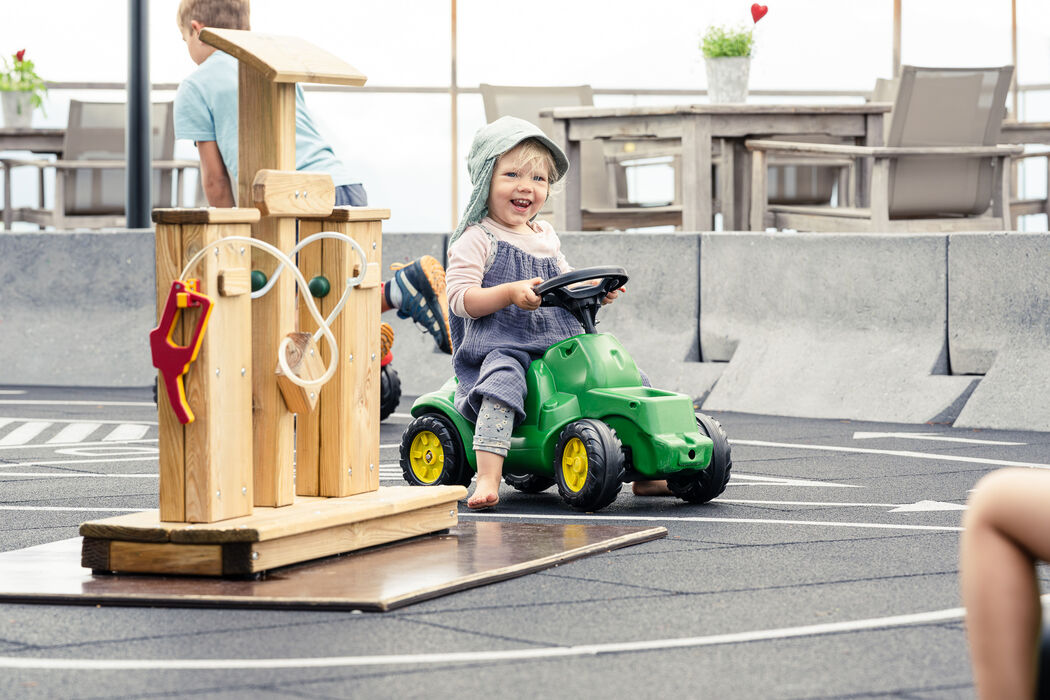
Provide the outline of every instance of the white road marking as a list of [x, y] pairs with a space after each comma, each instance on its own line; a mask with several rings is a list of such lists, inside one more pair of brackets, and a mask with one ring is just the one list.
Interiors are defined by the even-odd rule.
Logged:
[[[762, 476], [733, 472], [730, 480], [729, 485], [760, 485], [783, 486], [816, 487], [843, 488], [864, 488], [858, 485], [819, 481], [815, 480], [797, 479], [782, 477]], [[740, 480], [747, 482], [759, 482], [740, 484]]]
[[[12, 449], [16, 448], [23, 449], [28, 449], [53, 448], [53, 445], [45, 444], [30, 445], [26, 444], [6, 445], [0, 440], [0, 449]], [[95, 442], [83, 442], [78, 444], [79, 447], [92, 446], [112, 446], [114, 442], [93, 441]], [[130, 440], [124, 441], [124, 444], [135, 443], [158, 443], [158, 438], [152, 438], [150, 439]]]
[[[150, 461], [155, 462], [154, 457], [127, 457], [129, 458], [109, 459], [62, 460], [51, 460], [35, 461], [6, 464], [0, 464], [0, 470], [12, 468], [25, 467], [76, 465], [102, 463], [107, 464], [121, 462], [146, 462]], [[0, 477], [4, 472], [0, 471]]]
[[253, 659], [131, 659], [0, 657], [0, 668], [101, 671], [124, 670], [177, 670], [348, 667], [425, 664], [478, 663], [516, 661], [552, 658], [581, 657], [758, 642], [910, 626], [935, 624], [965, 618], [965, 609], [956, 608], [857, 620], [713, 635], [537, 648], [430, 653], [324, 657]]
[[27, 392], [24, 390], [0, 390], [0, 395], [21, 395]]
[[1028, 443], [1000, 441], [955, 437], [931, 433], [889, 432], [854, 432], [853, 439], [895, 438], [900, 439], [908, 439], [942, 441], [974, 444], [1003, 445], [1013, 446], [1024, 445]]
[[728, 499], [719, 497], [714, 501], [720, 503], [766, 505], [787, 505], [825, 507], [851, 507], [890, 508], [889, 512], [920, 512], [958, 510], [966, 510], [967, 506], [959, 504], [926, 500], [910, 504], [863, 503], [851, 502], [821, 502], [754, 500], [742, 499]]
[[1050, 469], [1050, 464], [1013, 461], [954, 455], [948, 455], [897, 450], [881, 450], [877, 449], [819, 445], [772, 442], [755, 440], [729, 440], [734, 445], [740, 445], [762, 447], [774, 447], [805, 450], [887, 455], [937, 461], [963, 462], [973, 464], [985, 464], [999, 466], [1012, 466], [1045, 469]]
[[870, 529], [908, 530], [954, 532], [961, 532], [964, 528], [951, 526], [906, 525], [901, 524], [850, 522], [790, 520], [786, 519], [724, 518], [693, 516], [631, 516], [608, 513], [590, 515], [558, 514], [551, 515], [525, 514], [459, 512], [459, 518], [472, 517], [506, 519], [588, 520], [598, 522], [620, 521], [667, 522], [696, 522], [765, 524]]
[[94, 406], [98, 407], [107, 406], [125, 406], [148, 407], [156, 407], [152, 401], [148, 402], [106, 401], [79, 401], [57, 400], [27, 400], [5, 399], [0, 401], [0, 405], [49, 405], [72, 406]]
[[411, 422], [415, 418], [409, 413], [404, 413], [394, 412], [389, 415], [388, 418], [397, 418], [402, 420]]
[[[119, 420], [114, 420], [96, 419], [92, 418], [90, 422], [106, 425], [118, 425], [128, 423], [151, 425], [158, 425], [157, 421], [136, 420], [132, 421], [127, 419]], [[22, 422], [26, 421], [41, 420], [39, 417], [7, 417], [5, 418], [0, 418], [0, 427], [11, 421], [18, 421]], [[78, 423], [85, 422], [85, 419], [61, 419], [48, 417], [47, 420], [53, 423], [60, 424]]]
[[30, 421], [18, 426], [0, 439], [0, 446], [23, 446], [52, 425], [52, 423], [47, 421]]
[[136, 474], [118, 473], [76, 472], [56, 472], [52, 473], [32, 472], [0, 472], [0, 480], [7, 476], [18, 477], [75, 478], [96, 477], [105, 478], [158, 478], [158, 474], [154, 473], [142, 473]]
[[28, 511], [63, 512], [69, 511], [74, 512], [141, 512], [157, 509], [134, 508], [93, 507], [70, 507], [48, 506], [30, 506], [8, 505], [0, 505], [0, 510]]
[[69, 424], [62, 428], [57, 434], [47, 441], [48, 444], [63, 443], [78, 443], [82, 441], [97, 429], [101, 427], [102, 423], [92, 422], [78, 422]]
[[143, 438], [148, 432], [150, 428], [149, 424], [127, 423], [123, 423], [114, 428], [109, 434], [102, 438], [103, 442], [118, 441], [131, 441]]

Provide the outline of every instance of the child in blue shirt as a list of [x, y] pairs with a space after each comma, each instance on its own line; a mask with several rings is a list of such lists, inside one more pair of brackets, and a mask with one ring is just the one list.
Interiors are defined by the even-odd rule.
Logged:
[[[235, 198], [238, 162], [238, 60], [201, 41], [198, 35], [206, 27], [249, 30], [249, 0], [182, 0], [177, 11], [177, 22], [191, 58], [200, 67], [179, 85], [174, 104], [175, 138], [193, 140], [198, 148], [203, 191], [211, 207], [236, 207]], [[384, 284], [382, 311], [395, 309], [401, 318], [411, 318], [426, 329], [444, 353], [451, 353], [444, 269], [433, 256], [425, 256], [396, 270], [393, 280]], [[348, 170], [319, 132], [306, 108], [302, 87], [296, 85], [296, 170], [331, 174], [335, 188], [335, 206], [367, 206], [367, 196], [364, 187], [353, 179]], [[381, 355], [385, 355], [393, 341], [393, 330], [383, 323]]]

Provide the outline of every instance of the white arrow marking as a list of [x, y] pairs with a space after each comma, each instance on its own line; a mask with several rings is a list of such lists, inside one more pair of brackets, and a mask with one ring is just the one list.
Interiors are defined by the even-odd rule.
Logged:
[[949, 511], [966, 510], [967, 506], [962, 504], [950, 503], [927, 500], [923, 500], [915, 503], [902, 505], [888, 512], [918, 512], [941, 511]]
[[1027, 444], [1028, 443], [986, 440], [968, 438], [954, 437], [931, 433], [891, 432], [854, 432], [853, 439], [864, 439], [887, 438], [926, 440], [975, 444], [1000, 445], [1014, 446]]

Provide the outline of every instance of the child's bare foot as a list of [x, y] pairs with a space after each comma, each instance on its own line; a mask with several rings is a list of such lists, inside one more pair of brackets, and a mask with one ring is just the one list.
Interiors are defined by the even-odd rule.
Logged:
[[467, 505], [469, 509], [477, 510], [490, 508], [498, 504], [499, 500], [498, 494], [493, 492], [482, 492], [479, 487], [468, 500]]
[[635, 496], [670, 496], [674, 495], [667, 485], [666, 480], [655, 480], [651, 481], [636, 481], [632, 483], [632, 490]]
[[468, 508], [475, 509], [479, 509], [490, 508], [498, 504], [499, 500], [498, 489], [499, 489], [500, 477], [491, 478], [486, 475], [479, 474], [474, 492], [468, 500], [467, 503]]

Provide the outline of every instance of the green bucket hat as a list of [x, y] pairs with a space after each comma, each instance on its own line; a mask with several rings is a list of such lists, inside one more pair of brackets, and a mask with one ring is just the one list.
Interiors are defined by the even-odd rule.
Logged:
[[544, 145], [553, 155], [556, 172], [552, 182], [560, 180], [568, 170], [568, 160], [561, 148], [538, 127], [528, 121], [506, 115], [477, 130], [467, 159], [468, 170], [473, 188], [470, 200], [464, 211], [459, 224], [448, 241], [450, 247], [467, 227], [480, 221], [488, 213], [487, 202], [494, 165], [500, 156], [527, 139], [535, 139]]

